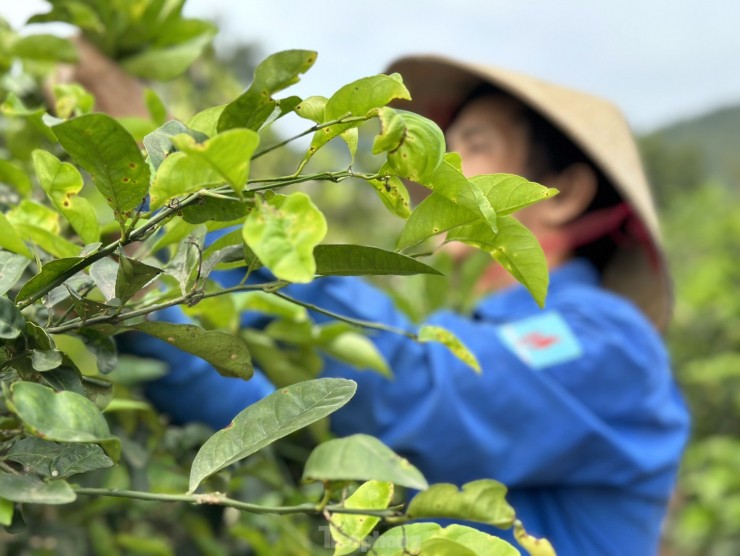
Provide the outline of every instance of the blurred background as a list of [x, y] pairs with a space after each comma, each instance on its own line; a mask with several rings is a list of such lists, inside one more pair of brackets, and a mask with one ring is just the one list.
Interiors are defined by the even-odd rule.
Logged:
[[[354, 2], [282, 0], [278, 2], [231, 0], [188, 0], [185, 14], [215, 21], [221, 30], [210, 50], [185, 75], [157, 88], [175, 117], [233, 99], [249, 82], [254, 65], [267, 54], [292, 47], [318, 50], [318, 62], [290, 92], [299, 96], [326, 95], [357, 78], [378, 73], [394, 58], [411, 53], [435, 53], [507, 67], [609, 98], [623, 109], [638, 137], [647, 171], [655, 190], [675, 282], [676, 310], [668, 338], [676, 372], [694, 413], [694, 435], [684, 461], [671, 516], [665, 528], [665, 556], [732, 556], [740, 554], [740, 292], [740, 203], [740, 67], [738, 63], [740, 4], [711, 0], [701, 3], [688, 0], [625, 0], [616, 4], [575, 0], [518, 2], [466, 0], [454, 3], [432, 0]], [[247, 526], [219, 533], [204, 520], [176, 511], [169, 520], [181, 515], [191, 530], [201, 530], [200, 553], [219, 554], [218, 535], [256, 536]], [[48, 11], [45, 1], [1, 2], [0, 15], [21, 33], [35, 33], [40, 26], [22, 28], [30, 14]], [[414, 284], [418, 299], [407, 309], [418, 316], [442, 303], [445, 287], [425, 277]], [[134, 528], [130, 534], [151, 540], [149, 553], [132, 541], [124, 553], [181, 554], [167, 533], [142, 533]], [[287, 538], [296, 533], [291, 524], [267, 525], [259, 518], [263, 530]], [[304, 130], [306, 123], [287, 121], [274, 131], [283, 134]], [[337, 209], [350, 199], [336, 190], [324, 203]], [[188, 429], [171, 442], [197, 442], [199, 432]], [[151, 511], [138, 504], [133, 506], [142, 516]], [[69, 34], [71, 29], [56, 24], [58, 33]]]

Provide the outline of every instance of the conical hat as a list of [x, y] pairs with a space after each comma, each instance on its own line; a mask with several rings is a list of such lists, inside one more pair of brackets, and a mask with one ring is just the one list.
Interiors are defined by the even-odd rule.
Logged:
[[603, 271], [604, 286], [632, 299], [660, 330], [668, 324], [672, 303], [671, 284], [660, 242], [657, 215], [632, 132], [618, 108], [606, 100], [504, 69], [461, 62], [438, 56], [415, 56], [400, 59], [390, 66], [389, 71], [401, 73], [413, 100], [403, 103], [403, 107], [430, 118], [444, 128], [456, 110], [472, 90], [483, 81], [491, 84], [521, 101], [550, 121], [575, 143], [604, 174], [643, 225], [634, 230], [634, 240], [620, 245], [618, 252]]

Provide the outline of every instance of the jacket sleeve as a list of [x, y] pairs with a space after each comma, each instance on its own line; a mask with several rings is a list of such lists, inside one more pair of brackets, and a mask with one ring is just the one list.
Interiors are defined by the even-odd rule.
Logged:
[[[663, 496], [669, 489], [686, 438], [688, 414], [675, 387], [660, 338], [632, 306], [610, 294], [578, 292], [531, 319], [556, 319], [576, 344], [570, 351], [540, 362], [531, 361], [513, 349], [508, 327], [447, 312], [436, 314], [428, 323], [444, 326], [463, 340], [480, 361], [483, 371], [478, 375], [438, 343], [420, 344], [401, 335], [379, 332], [372, 337], [396, 374], [393, 381], [368, 371], [360, 373], [338, 362], [329, 360], [324, 375], [349, 377], [359, 382], [356, 396], [332, 418], [334, 429], [340, 436], [360, 432], [374, 435], [415, 462], [430, 481], [464, 482], [481, 478], [494, 478], [514, 487], [579, 484], [630, 486], [648, 493]], [[304, 287], [292, 286], [289, 293], [340, 314], [403, 328], [412, 328], [386, 295], [359, 279], [325, 278]]]
[[[253, 403], [270, 394], [275, 389], [267, 378], [257, 369], [249, 381], [220, 376], [210, 364], [163, 341], [139, 332], [123, 334], [118, 341], [119, 349], [130, 354], [161, 360], [168, 365], [168, 373], [163, 377], [149, 383], [145, 387], [145, 393], [158, 409], [167, 414], [177, 423], [196, 421], [207, 424], [216, 429], [226, 427], [237, 413]], [[157, 313], [157, 319], [179, 324], [192, 322], [178, 307], [170, 307]]]

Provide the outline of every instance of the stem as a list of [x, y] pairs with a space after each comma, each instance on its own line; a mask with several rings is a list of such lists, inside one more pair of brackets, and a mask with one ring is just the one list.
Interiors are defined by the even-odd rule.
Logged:
[[175, 214], [184, 207], [191, 204], [200, 197], [201, 193], [199, 192], [190, 195], [179, 201], [176, 206], [170, 206], [163, 209], [149, 221], [131, 232], [125, 240], [121, 238], [78, 262], [68, 269], [60, 274], [50, 282], [21, 302], [17, 303], [17, 307], [21, 310], [29, 306], [65, 281], [95, 262], [115, 252], [118, 248], [138, 240], [145, 235], [159, 223]]
[[313, 126], [310, 128], [298, 134], [276, 144], [262, 150], [255, 154], [251, 158], [252, 160], [256, 159], [266, 154], [282, 147], [293, 141], [327, 127], [338, 124], [360, 122], [366, 121], [371, 119], [365, 116], [356, 116], [354, 117], [347, 117], [334, 120]]
[[176, 305], [185, 304], [195, 301], [242, 291], [260, 290], [265, 291], [272, 291], [276, 287], [284, 285], [283, 281], [275, 281], [256, 285], [244, 284], [213, 292], [205, 293], [200, 290], [196, 290], [187, 294], [156, 305], [152, 305], [139, 309], [120, 314], [108, 315], [102, 315], [85, 320], [79, 319], [74, 319], [61, 326], [46, 328], [48, 334], [59, 334], [88, 326], [105, 323], [116, 323], [141, 316]]
[[219, 492], [200, 494], [169, 494], [127, 490], [85, 487], [73, 487], [77, 494], [91, 496], [103, 496], [162, 502], [182, 502], [200, 505], [214, 505], [233, 508], [255, 514], [278, 514], [283, 515], [300, 513], [313, 514], [321, 514], [324, 509], [332, 513], [341, 513], [359, 515], [366, 515], [384, 518], [397, 518], [401, 516], [398, 511], [392, 509], [380, 510], [345, 508], [339, 505], [328, 505], [323, 509], [312, 503], [306, 503], [293, 506], [263, 506], [232, 499]]
[[353, 318], [330, 311], [313, 304], [299, 300], [279, 291], [273, 291], [274, 295], [312, 311], [331, 317], [336, 320], [342, 321], [363, 328], [388, 332], [407, 337], [414, 340], [418, 340], [418, 335], [400, 328], [394, 327], [371, 321]]

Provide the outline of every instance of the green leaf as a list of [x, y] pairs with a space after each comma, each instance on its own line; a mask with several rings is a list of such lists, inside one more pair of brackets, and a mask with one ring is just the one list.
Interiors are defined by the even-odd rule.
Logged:
[[384, 106], [395, 99], [411, 99], [410, 95], [399, 74], [388, 75], [379, 75], [362, 78], [342, 87], [330, 97], [325, 106], [325, 121], [337, 119], [347, 115], [358, 116], [366, 116], [373, 110]]
[[4, 251], [0, 251], [0, 295], [6, 294], [18, 281], [23, 275], [25, 270], [31, 261], [24, 256], [18, 255]]
[[[439, 184], [428, 197], [421, 202], [411, 214], [398, 242], [399, 250], [414, 245], [432, 236], [462, 225], [470, 224], [485, 218], [474, 206], [478, 194], [473, 188], [465, 195], [465, 189], [470, 186], [464, 183], [464, 177], [449, 164], [453, 170], [442, 164], [438, 170], [439, 175], [432, 179], [432, 185]], [[509, 174], [478, 175], [466, 181], [476, 186], [487, 199], [497, 216], [505, 216], [532, 204], [551, 197], [558, 192], [554, 189], [545, 187], [520, 177]], [[459, 196], [455, 196], [455, 190], [463, 194], [464, 207], [459, 201]], [[445, 181], [452, 185], [445, 186]]]
[[28, 468], [33, 472], [48, 478], [63, 478], [93, 470], [111, 467], [114, 463], [104, 452], [101, 447], [95, 444], [56, 443], [33, 437], [27, 437], [13, 445], [6, 458], [21, 464]]
[[33, 155], [34, 166], [42, 188], [46, 193], [54, 206], [68, 221], [86, 244], [98, 242], [100, 235], [98, 221], [95, 211], [87, 199], [77, 196], [83, 186], [82, 176], [73, 165], [59, 161], [54, 155], [42, 150], [34, 150]]
[[518, 176], [510, 174], [490, 174], [471, 177], [469, 181], [479, 187], [499, 216], [508, 215], [536, 203], [552, 197], [559, 193], [556, 189], [546, 187]]
[[404, 275], [425, 274], [442, 275], [439, 271], [412, 258], [400, 254], [369, 246], [353, 245], [319, 245], [313, 250], [316, 263], [316, 274], [325, 275], [357, 276], [362, 275]]
[[321, 344], [321, 349], [331, 356], [350, 365], [359, 370], [370, 369], [390, 378], [393, 376], [386, 360], [372, 341], [362, 334], [354, 332], [345, 332]]
[[12, 524], [14, 512], [14, 503], [11, 501], [0, 497], [0, 526], [8, 527]]
[[0, 247], [7, 250], [31, 259], [33, 256], [25, 244], [23, 240], [8, 220], [4, 213], [0, 212]]
[[0, 471], [0, 497], [14, 502], [55, 505], [71, 503], [76, 499], [76, 494], [66, 481], [58, 480], [46, 482], [32, 475], [11, 475]]
[[250, 206], [242, 201], [211, 197], [200, 198], [197, 203], [189, 205], [182, 210], [182, 217], [184, 221], [190, 224], [200, 224], [210, 221], [229, 222], [243, 218], [250, 211]]
[[288, 50], [271, 55], [264, 60], [256, 67], [252, 83], [246, 91], [231, 103], [227, 104], [219, 118], [217, 127], [219, 132], [235, 128], [245, 128], [257, 131], [271, 115], [276, 106], [276, 102], [272, 95], [299, 81], [299, 76], [309, 70], [315, 61], [317, 56], [316, 52], [304, 50]]
[[304, 466], [303, 479], [311, 481], [363, 481], [374, 480], [385, 481], [417, 490], [425, 490], [428, 484], [420, 471], [407, 461], [396, 454], [379, 440], [371, 436], [363, 434], [356, 434], [343, 438], [330, 440], [319, 445], [311, 452]]
[[519, 552], [511, 545], [507, 542], [499, 538], [473, 528], [457, 524], [452, 524], [440, 531], [435, 537], [450, 540], [470, 550], [476, 555], [489, 556], [519, 556]]
[[436, 193], [467, 210], [487, 224], [494, 233], [498, 231], [498, 225], [496, 213], [488, 199], [477, 185], [469, 180], [449, 162], [443, 161], [430, 176], [426, 184]]
[[76, 115], [86, 114], [92, 112], [95, 101], [95, 97], [79, 84], [73, 83], [69, 84], [54, 84], [53, 90], [55, 105], [55, 112], [58, 117], [62, 119], [66, 119]]
[[453, 229], [446, 235], [449, 241], [458, 240], [480, 248], [490, 253], [505, 269], [528, 289], [537, 303], [542, 307], [545, 302], [549, 280], [547, 262], [543, 251], [534, 234], [512, 216], [500, 216], [499, 221], [499, 232], [495, 235], [488, 228], [481, 224], [472, 224]]
[[76, 63], [78, 61], [77, 52], [74, 46], [70, 40], [47, 34], [37, 34], [23, 37], [16, 41], [12, 48], [12, 54], [19, 58], [37, 61]]
[[232, 296], [236, 307], [239, 312], [248, 311], [256, 311], [275, 316], [296, 322], [304, 322], [308, 320], [308, 311], [303, 307], [269, 293], [261, 291], [237, 293]]
[[[410, 99], [409, 93], [398, 74], [394, 74], [390, 76], [378, 75], [359, 79], [340, 88], [324, 105], [324, 119], [322, 123], [340, 119], [346, 117], [370, 117], [373, 110], [383, 107], [394, 99]], [[302, 164], [306, 163], [314, 153], [329, 141], [350, 129], [360, 126], [362, 121], [355, 122], [335, 124], [316, 131]], [[319, 115], [321, 100], [316, 100], [306, 107], [309, 114], [315, 117]], [[444, 140], [442, 140], [442, 151], [444, 151]]]
[[243, 230], [244, 240], [264, 265], [268, 267], [277, 278], [298, 283], [306, 283], [312, 280], [316, 271], [316, 264], [313, 254], [314, 247], [323, 239], [327, 231], [327, 224], [324, 216], [312, 202], [309, 196], [302, 192], [295, 192], [289, 195], [276, 195], [268, 200], [258, 202], [244, 221]]
[[34, 349], [31, 353], [31, 360], [33, 368], [37, 371], [42, 372], [48, 371], [56, 368], [61, 365], [63, 360], [62, 353], [57, 350], [40, 350]]
[[168, 116], [168, 111], [161, 98], [154, 89], [148, 87], [145, 91], [145, 101], [152, 121], [158, 125], [164, 125]]
[[456, 556], [460, 555], [491, 556], [518, 556], [519, 552], [507, 542], [499, 538], [466, 526], [454, 524], [444, 528], [435, 523], [422, 522], [402, 525], [388, 530], [376, 540], [372, 548], [373, 552], [379, 556], [403, 556], [409, 554]]
[[222, 331], [207, 331], [197, 326], [188, 324], [175, 324], [164, 322], [145, 322], [129, 327], [158, 338], [175, 346], [183, 351], [198, 356], [212, 365], [221, 375], [225, 376], [248, 379], [253, 375], [253, 369], [249, 352], [247, 347], [243, 340], [235, 336]]
[[0, 113], [12, 117], [18, 117], [26, 119], [31, 126], [49, 140], [54, 142], [54, 134], [45, 122], [46, 108], [42, 107], [31, 109], [27, 108], [14, 92], [10, 92], [0, 107]]
[[373, 545], [372, 552], [378, 556], [393, 556], [422, 555], [421, 546], [424, 541], [433, 537], [443, 530], [438, 523], [421, 522], [417, 523], [406, 524], [391, 528], [380, 536]]
[[381, 122], [381, 134], [376, 137], [373, 147], [373, 153], [388, 152], [388, 165], [401, 177], [425, 184], [435, 171], [442, 161], [445, 150], [445, 144], [444, 135], [440, 128], [431, 120], [410, 112], [383, 107], [378, 112], [378, 116]]
[[115, 288], [116, 297], [123, 303], [124, 303], [140, 291], [160, 274], [163, 272], [162, 269], [148, 265], [137, 260], [121, 255], [119, 259], [119, 264]]
[[7, 160], [0, 160], [0, 183], [3, 183], [12, 187], [22, 196], [26, 197], [30, 195], [32, 191], [32, 183], [26, 172], [20, 168], [14, 163]]
[[180, 135], [177, 139], [173, 138], [179, 148], [185, 149], [188, 153], [180, 152], [169, 155], [160, 166], [151, 189], [151, 205], [153, 209], [161, 206], [170, 199], [205, 188], [211, 188], [228, 182], [240, 196], [248, 177], [250, 158], [259, 141], [258, 137], [254, 132], [244, 129], [234, 129], [220, 134], [201, 144], [185, 135]]
[[556, 553], [550, 542], [544, 538], [537, 538], [528, 534], [519, 520], [514, 521], [514, 535], [518, 543], [527, 551], [530, 556], [556, 556]]
[[276, 391], [269, 396], [251, 405], [238, 414], [229, 426], [217, 432], [201, 447], [194, 460], [191, 470], [189, 492], [193, 492], [203, 480], [224, 468], [252, 454], [275, 441], [329, 415], [347, 403], [356, 390], [356, 382], [338, 378], [322, 378], [292, 385]]
[[56, 391], [40, 384], [28, 382], [16, 382], [11, 387], [11, 397], [8, 407], [17, 415], [32, 434], [41, 438], [52, 441], [100, 444], [106, 452], [116, 462], [120, 454], [120, 441], [110, 433], [107, 422], [95, 404], [80, 394], [68, 391]]
[[179, 150], [198, 160], [203, 164], [209, 166], [219, 174], [224, 182], [228, 183], [236, 193], [240, 196], [246, 184], [249, 173], [250, 159], [259, 143], [259, 134], [249, 129], [232, 129], [221, 133], [203, 143], [197, 143], [190, 135], [179, 135], [172, 138], [173, 142]]
[[183, 36], [188, 39], [169, 44], [155, 44], [143, 49], [136, 54], [121, 60], [121, 66], [127, 71], [141, 78], [162, 81], [166, 81], [174, 78], [183, 73], [202, 53], [211, 42], [217, 31], [216, 27], [211, 23], [201, 20], [179, 20], [179, 24], [188, 27], [183, 30]]
[[152, 170], [156, 172], [166, 157], [177, 150], [172, 141], [172, 137], [183, 134], [189, 135], [199, 142], [205, 141], [208, 137], [204, 134], [189, 128], [177, 120], [172, 120], [165, 123], [155, 130], [144, 137], [143, 143], [148, 155], [148, 161]]
[[480, 364], [470, 350], [450, 331], [441, 327], [432, 325], [423, 325], [418, 332], [418, 341], [423, 342], [437, 342], [442, 344], [450, 350], [456, 357], [480, 374], [481, 370]]
[[13, 339], [18, 337], [26, 326], [25, 319], [14, 303], [4, 296], [0, 296], [0, 339]]
[[81, 248], [63, 237], [61, 233], [60, 217], [57, 211], [45, 205], [29, 199], [25, 199], [6, 213], [8, 220], [20, 235], [28, 239], [42, 249], [58, 258], [74, 257], [80, 253]]
[[104, 28], [99, 16], [92, 7], [85, 4], [81, 1], [73, 0], [68, 0], [61, 2], [54, 2], [51, 11], [41, 14], [36, 14], [29, 18], [28, 23], [41, 23], [59, 21], [68, 23], [89, 31], [100, 31]]
[[299, 105], [295, 107], [295, 113], [299, 116], [317, 123], [323, 123], [325, 120], [325, 107], [328, 100], [326, 97], [320, 96], [312, 96], [303, 100]]
[[429, 518], [444, 518], [473, 521], [487, 524], [506, 529], [512, 526], [515, 516], [515, 512], [507, 502], [505, 497], [507, 490], [504, 485], [496, 481], [488, 479], [483, 479], [464, 484], [461, 491], [453, 484], [442, 483], [431, 485], [429, 489], [416, 495], [411, 501], [407, 510], [407, 514], [414, 519]]
[[[363, 546], [363, 541], [372, 531], [381, 519], [379, 517], [336, 513], [332, 517], [330, 524], [330, 532], [334, 540], [334, 556], [341, 556], [350, 554]], [[350, 496], [343, 503], [344, 508], [378, 510], [386, 509], [390, 503], [393, 495], [393, 484], [389, 482], [375, 481], [368, 481], [363, 484]]]
[[208, 137], [212, 137], [216, 135], [218, 131], [218, 122], [220, 117], [227, 105], [226, 104], [209, 108], [208, 108], [196, 114], [186, 122], [187, 127], [195, 131], [203, 133]]
[[123, 222], [128, 212], [141, 205], [148, 192], [150, 172], [134, 139], [116, 120], [104, 114], [96, 113], [77, 117], [54, 126], [53, 130], [62, 146], [71, 156], [75, 162], [84, 168], [91, 176], [94, 183], [109, 203], [119, 221]]

